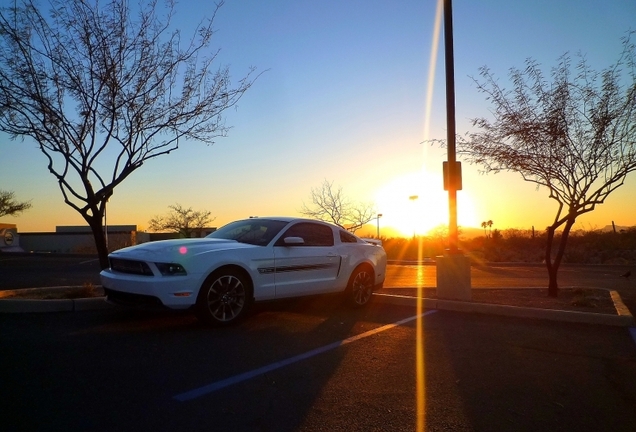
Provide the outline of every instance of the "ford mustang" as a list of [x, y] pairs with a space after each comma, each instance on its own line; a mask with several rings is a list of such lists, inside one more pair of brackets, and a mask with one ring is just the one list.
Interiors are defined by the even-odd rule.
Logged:
[[352, 307], [362, 307], [370, 301], [373, 290], [383, 286], [387, 261], [386, 254], [379, 241], [364, 240], [339, 227], [324, 222], [306, 219], [277, 218], [252, 218], [229, 223], [202, 239], [181, 239], [150, 242], [114, 251], [109, 256], [110, 268], [103, 270], [100, 275], [108, 300], [112, 302], [129, 304], [154, 303], [175, 309], [194, 308], [198, 318], [207, 323], [217, 325], [231, 324], [243, 318], [252, 302], [326, 293], [340, 293]]

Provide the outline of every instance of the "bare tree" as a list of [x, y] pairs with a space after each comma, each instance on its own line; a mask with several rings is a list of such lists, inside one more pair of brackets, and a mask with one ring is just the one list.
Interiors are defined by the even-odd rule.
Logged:
[[189, 238], [194, 233], [199, 233], [211, 222], [216, 218], [210, 217], [211, 212], [206, 210], [198, 211], [193, 210], [191, 207], [187, 209], [178, 204], [168, 206], [171, 210], [167, 215], [155, 217], [149, 221], [149, 229], [153, 231], [166, 231], [177, 232], [183, 237]]
[[[570, 231], [578, 216], [592, 211], [614, 191], [623, 184], [627, 175], [636, 169], [636, 49], [629, 39], [632, 33], [623, 39], [623, 51], [618, 61], [612, 66], [600, 72], [591, 69], [581, 54], [573, 71], [569, 54], [562, 56], [558, 65], [551, 72], [551, 82], [547, 81], [537, 63], [528, 59], [525, 70], [511, 69], [512, 90], [503, 89], [488, 68], [481, 68], [482, 83], [476, 80], [478, 87], [492, 103], [494, 120], [479, 118], [472, 121], [480, 130], [458, 140], [458, 150], [472, 162], [482, 165], [486, 172], [514, 171], [520, 173], [523, 179], [549, 190], [549, 197], [559, 204], [553, 223], [547, 229], [545, 260], [549, 276], [549, 296], [558, 296], [557, 273], [563, 258]], [[560, 237], [556, 234], [558, 228], [563, 228]]]
[[48, 170], [56, 179], [66, 204], [79, 212], [92, 229], [101, 266], [107, 267], [107, 249], [102, 226], [105, 207], [115, 188], [147, 161], [175, 150], [186, 138], [212, 144], [217, 137], [225, 136], [228, 130], [223, 121], [222, 112], [236, 104], [252, 83], [253, 69], [233, 86], [227, 67], [214, 67], [217, 51], [209, 50], [213, 32], [212, 23], [220, 4], [216, 6], [210, 19], [203, 21], [194, 30], [192, 38], [182, 38], [181, 32], [170, 27], [175, 1], [166, 0], [164, 8], [158, 6], [158, 0], [142, 0], [138, 3], [125, 0], [51, 0], [41, 8], [32, 0], [24, 0], [13, 8], [0, 8], [0, 130], [15, 138], [33, 137], [48, 162]]
[[14, 193], [10, 191], [0, 190], [0, 217], [6, 216], [10, 216], [15, 215], [24, 211], [31, 207], [31, 202], [19, 202], [15, 200]]
[[325, 179], [320, 187], [311, 189], [311, 196], [312, 206], [310, 207], [303, 203], [303, 207], [299, 212], [308, 217], [333, 223], [349, 231], [354, 233], [363, 226], [376, 218], [376, 214], [374, 206], [368, 203], [364, 203], [352, 202], [343, 194], [342, 187], [334, 188], [333, 183]]

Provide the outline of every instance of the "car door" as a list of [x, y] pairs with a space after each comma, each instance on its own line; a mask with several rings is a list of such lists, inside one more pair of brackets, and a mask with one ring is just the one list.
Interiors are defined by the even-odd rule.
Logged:
[[333, 291], [340, 264], [340, 257], [336, 254], [333, 229], [327, 225], [310, 222], [300, 222], [287, 229], [274, 245], [276, 297], [287, 297], [323, 293]]

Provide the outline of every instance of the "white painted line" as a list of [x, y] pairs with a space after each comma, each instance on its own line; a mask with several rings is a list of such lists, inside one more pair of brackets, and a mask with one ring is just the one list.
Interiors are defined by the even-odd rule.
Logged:
[[633, 340], [636, 344], [636, 327], [630, 327], [629, 330]]
[[221, 389], [247, 380], [266, 373], [334, 349], [356, 341], [396, 327], [415, 320], [419, 318], [436, 312], [436, 310], [431, 310], [421, 314], [404, 319], [346, 339], [329, 344], [296, 356], [250, 371], [185, 392], [175, 396], [172, 398], [181, 402], [192, 400]]

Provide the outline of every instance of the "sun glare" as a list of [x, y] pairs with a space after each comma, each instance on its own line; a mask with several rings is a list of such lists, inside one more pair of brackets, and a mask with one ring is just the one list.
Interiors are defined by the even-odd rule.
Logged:
[[[377, 211], [382, 214], [380, 222], [388, 234], [394, 229], [397, 235], [408, 237], [416, 235], [425, 235], [438, 226], [448, 224], [448, 193], [443, 190], [441, 175], [423, 171], [405, 174], [394, 179], [379, 190], [376, 195]], [[458, 191], [458, 223], [462, 226], [477, 226], [474, 205], [464, 191]]]

